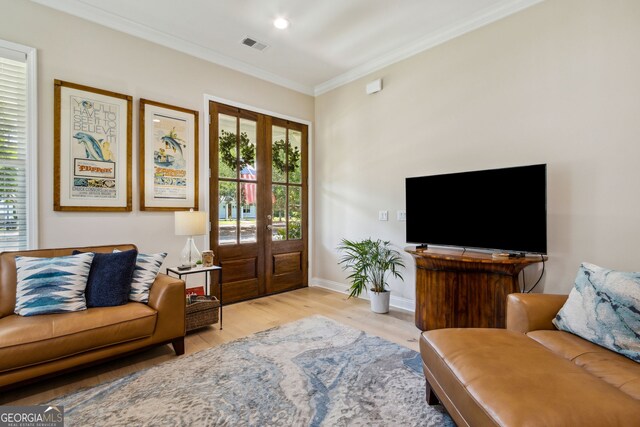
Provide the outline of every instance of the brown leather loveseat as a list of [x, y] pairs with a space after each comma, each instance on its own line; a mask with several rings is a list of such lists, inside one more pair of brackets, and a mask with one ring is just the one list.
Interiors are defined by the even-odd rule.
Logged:
[[640, 364], [619, 354], [555, 328], [551, 322], [566, 300], [567, 296], [540, 294], [510, 294], [507, 303], [507, 329], [442, 329], [423, 332], [420, 343], [423, 366], [427, 382], [427, 394], [430, 405], [440, 401], [458, 425], [478, 427], [487, 426], [581, 426], [640, 426]]
[[50, 257], [69, 255], [76, 249], [86, 252], [112, 252], [114, 248], [125, 250], [135, 249], [135, 245], [117, 245], [92, 247], [36, 250], [16, 252], [5, 252], [0, 254], [0, 390], [35, 378], [65, 371], [158, 344], [171, 343], [177, 355], [184, 354], [185, 316], [184, 282], [160, 273], [151, 287], [148, 305], [136, 302], [114, 307], [99, 307], [71, 313], [42, 315], [23, 317], [14, 314], [16, 298], [16, 275], [15, 256]]

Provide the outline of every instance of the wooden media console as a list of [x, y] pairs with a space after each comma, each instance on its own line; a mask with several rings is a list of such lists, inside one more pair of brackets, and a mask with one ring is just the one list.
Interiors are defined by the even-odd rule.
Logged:
[[506, 298], [508, 294], [521, 292], [517, 275], [527, 266], [545, 261], [547, 257], [543, 255], [515, 258], [494, 258], [490, 253], [470, 252], [463, 253], [458, 249], [418, 249], [414, 247], [404, 249], [414, 257], [416, 264], [416, 300], [415, 323], [421, 331], [444, 328], [476, 327], [487, 328], [505, 328]]

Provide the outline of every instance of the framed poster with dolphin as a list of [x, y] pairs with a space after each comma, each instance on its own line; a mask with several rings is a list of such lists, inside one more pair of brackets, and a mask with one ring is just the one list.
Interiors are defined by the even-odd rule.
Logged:
[[140, 178], [140, 209], [147, 211], [170, 211], [198, 209], [199, 178], [198, 173], [198, 145], [198, 115], [197, 111], [143, 99], [140, 99]]
[[132, 97], [127, 95], [67, 82], [54, 80], [54, 211], [132, 211], [131, 185], [132, 179], [131, 163], [132, 147]]

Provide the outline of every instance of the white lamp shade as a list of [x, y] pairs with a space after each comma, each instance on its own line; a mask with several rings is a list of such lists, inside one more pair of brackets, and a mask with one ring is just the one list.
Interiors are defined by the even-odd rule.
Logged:
[[202, 211], [175, 211], [175, 235], [182, 235], [191, 236], [198, 235], [202, 235], [206, 234], [206, 212]]

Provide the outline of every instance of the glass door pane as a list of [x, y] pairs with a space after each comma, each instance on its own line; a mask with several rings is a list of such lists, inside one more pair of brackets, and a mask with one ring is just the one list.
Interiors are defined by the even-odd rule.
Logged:
[[286, 182], [286, 158], [287, 136], [287, 129], [279, 126], [272, 126], [272, 182]]
[[301, 187], [297, 186], [289, 186], [288, 203], [288, 215], [287, 219], [288, 227], [288, 240], [298, 240], [302, 238], [302, 232], [301, 223], [302, 216], [301, 191]]
[[219, 181], [219, 203], [218, 216], [219, 238], [219, 244], [224, 245], [233, 244], [237, 244], [237, 183], [233, 182]]
[[299, 131], [289, 130], [289, 144], [287, 164], [288, 166], [288, 182], [293, 183], [300, 184], [302, 181], [301, 141], [302, 139], [302, 133]]
[[218, 151], [219, 155], [218, 168], [218, 176], [222, 178], [230, 178], [235, 179], [237, 176], [236, 170], [237, 166], [237, 147], [236, 140], [237, 118], [223, 114], [219, 114], [219, 134]]
[[286, 240], [287, 233], [286, 232], [286, 217], [287, 195], [287, 189], [286, 185], [272, 185], [272, 240]]
[[240, 243], [255, 243], [257, 240], [257, 197], [259, 196], [257, 185], [257, 151], [256, 147], [257, 143], [257, 122], [245, 119], [240, 119], [239, 161], [240, 169], [240, 195], [241, 199], [240, 220]]
[[241, 243], [257, 243], [257, 202], [258, 198], [257, 173], [257, 125], [256, 121], [220, 113], [218, 117], [218, 190], [218, 220], [219, 236], [218, 243], [222, 245], [229, 245]]

